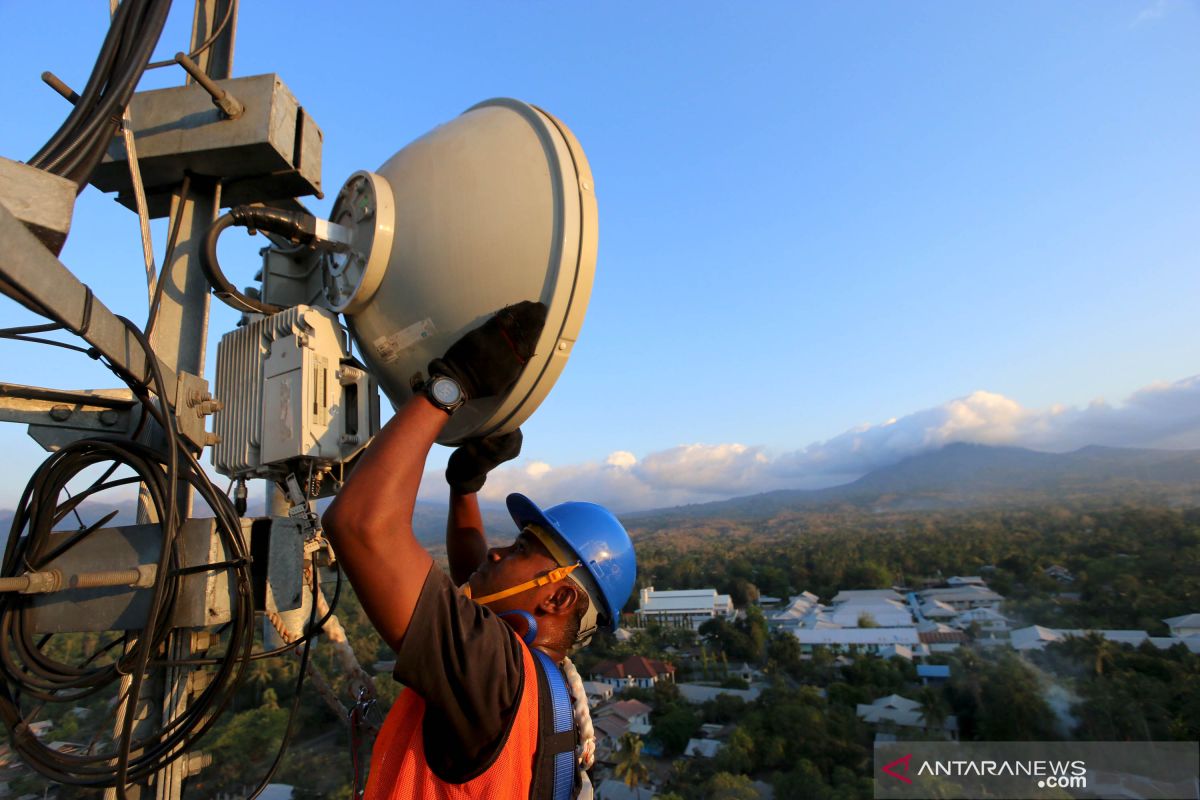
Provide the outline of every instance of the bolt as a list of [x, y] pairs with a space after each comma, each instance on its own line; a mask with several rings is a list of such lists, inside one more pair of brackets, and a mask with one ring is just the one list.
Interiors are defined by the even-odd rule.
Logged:
[[49, 414], [52, 419], [59, 422], [64, 422], [72, 415], [72, 411], [68, 406], [59, 404], [54, 406], [49, 410]]
[[209, 392], [196, 389], [192, 389], [189, 393], [187, 399], [187, 403], [189, 407], [194, 407], [212, 399], [212, 394]]
[[208, 399], [201, 402], [197, 410], [197, 415], [202, 417], [223, 410], [224, 406], [223, 401], [212, 399]]
[[206, 446], [214, 446], [221, 443], [222, 439], [220, 435], [212, 432], [206, 432], [204, 444]]
[[114, 410], [108, 409], [101, 412], [99, 416], [99, 422], [105, 426], [112, 426], [116, 424], [119, 418], [118, 413]]

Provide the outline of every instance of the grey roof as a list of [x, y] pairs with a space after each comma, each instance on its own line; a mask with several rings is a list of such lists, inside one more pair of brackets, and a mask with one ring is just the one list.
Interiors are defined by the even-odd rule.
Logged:
[[760, 695], [761, 690], [757, 688], [751, 688], [746, 690], [722, 688], [689, 683], [680, 683], [675, 686], [685, 701], [694, 704], [700, 704], [712, 700], [721, 695], [729, 695], [741, 698], [747, 702], [752, 702]]
[[949, 602], [956, 601], [981, 600], [1004, 600], [1003, 596], [985, 587], [974, 585], [968, 585], [954, 587], [923, 590], [917, 593], [923, 599], [935, 599]]
[[713, 758], [721, 747], [722, 743], [716, 740], [710, 739], [694, 739], [689, 739], [684, 752], [684, 756], [699, 756], [707, 758]]
[[622, 781], [611, 778], [605, 778], [596, 789], [595, 796], [600, 800], [653, 800], [655, 794], [649, 789], [642, 786], [632, 790]]
[[793, 632], [801, 644], [827, 645], [831, 644], [848, 645], [875, 645], [898, 644], [917, 645], [920, 641], [916, 628], [910, 627], [900, 628], [846, 628], [824, 629], [798, 629]]

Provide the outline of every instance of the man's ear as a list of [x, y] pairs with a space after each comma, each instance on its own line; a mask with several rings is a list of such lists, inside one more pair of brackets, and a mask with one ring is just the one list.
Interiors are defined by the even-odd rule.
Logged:
[[559, 585], [539, 603], [539, 607], [544, 613], [552, 615], [563, 615], [571, 612], [579, 601], [580, 590], [568, 582], [564, 582]]

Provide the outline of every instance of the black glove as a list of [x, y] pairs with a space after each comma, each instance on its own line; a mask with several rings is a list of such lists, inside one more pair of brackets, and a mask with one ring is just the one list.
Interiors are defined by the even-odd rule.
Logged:
[[518, 429], [508, 434], [468, 440], [451, 454], [445, 474], [447, 482], [456, 494], [469, 494], [478, 492], [485, 483], [487, 474], [500, 464], [515, 458], [520, 454], [523, 439], [522, 432]]
[[482, 325], [466, 334], [453, 344], [442, 358], [431, 361], [428, 367], [430, 375], [444, 375], [453, 379], [459, 384], [468, 399], [500, 395], [515, 383], [524, 365], [533, 355], [536, 344], [546, 320], [547, 306], [540, 302], [523, 301], [502, 309]]

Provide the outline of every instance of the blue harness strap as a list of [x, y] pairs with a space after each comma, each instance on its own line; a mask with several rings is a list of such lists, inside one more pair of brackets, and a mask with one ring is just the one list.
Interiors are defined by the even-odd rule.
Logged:
[[545, 654], [530, 647], [540, 672], [544, 678], [542, 685], [548, 690], [552, 719], [539, 722], [539, 727], [546, 732], [546, 722], [553, 723], [548, 735], [543, 735], [541, 744], [546, 756], [552, 758], [552, 764], [548, 764], [553, 774], [551, 800], [570, 800], [575, 781], [575, 733], [573, 706], [564, 676], [556, 664]]

